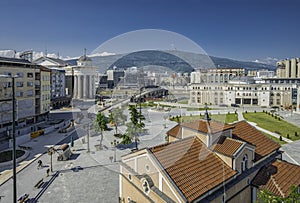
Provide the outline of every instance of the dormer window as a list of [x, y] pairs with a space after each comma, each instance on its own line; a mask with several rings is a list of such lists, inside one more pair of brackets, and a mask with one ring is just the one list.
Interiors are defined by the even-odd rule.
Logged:
[[241, 164], [241, 168], [242, 172], [246, 170], [247, 169], [248, 169], [247, 163], [248, 161], [248, 156], [245, 154], [243, 157], [242, 163]]

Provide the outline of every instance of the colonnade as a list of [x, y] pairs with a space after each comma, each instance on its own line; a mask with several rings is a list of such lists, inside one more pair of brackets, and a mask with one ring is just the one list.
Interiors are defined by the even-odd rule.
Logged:
[[91, 99], [95, 98], [95, 77], [97, 76], [91, 75], [75, 75], [74, 78], [74, 96], [73, 94], [74, 99]]

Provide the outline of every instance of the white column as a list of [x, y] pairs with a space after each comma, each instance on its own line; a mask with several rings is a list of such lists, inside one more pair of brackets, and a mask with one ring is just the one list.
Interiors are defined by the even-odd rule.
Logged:
[[93, 75], [92, 78], [92, 93], [94, 99], [96, 94], [95, 83], [95, 77], [97, 77]]
[[93, 95], [93, 90], [92, 77], [94, 76], [90, 75], [89, 76], [89, 98], [93, 99], [91, 98], [95, 97]]
[[78, 91], [77, 98], [80, 99], [82, 98], [82, 76], [80, 75], [78, 75]]
[[87, 87], [87, 75], [84, 75], [83, 78], [83, 98], [86, 99], [87, 97], [88, 90]]
[[78, 81], [78, 77], [76, 74], [74, 77], [74, 85], [73, 94], [73, 98], [77, 98], [78, 92], [78, 83], [77, 79]]

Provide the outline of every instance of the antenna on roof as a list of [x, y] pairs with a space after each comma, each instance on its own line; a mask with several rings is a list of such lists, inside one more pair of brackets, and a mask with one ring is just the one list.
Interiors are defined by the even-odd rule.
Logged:
[[88, 49], [84, 48], [84, 56], [86, 56], [86, 50]]
[[57, 59], [59, 59], [59, 52], [57, 52]]

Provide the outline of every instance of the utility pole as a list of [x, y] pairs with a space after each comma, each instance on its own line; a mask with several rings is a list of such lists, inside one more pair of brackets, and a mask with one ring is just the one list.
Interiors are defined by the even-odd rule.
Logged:
[[16, 174], [16, 143], [15, 126], [15, 101], [15, 77], [11, 77], [12, 81], [12, 99], [13, 107], [12, 120], [12, 124], [13, 142], [13, 187], [14, 203], [18, 202], [17, 201], [17, 191]]
[[88, 154], [90, 151], [90, 144], [89, 146], [90, 142], [89, 144], [90, 130], [90, 124], [88, 124], [88, 129], [87, 142], [87, 150]]

